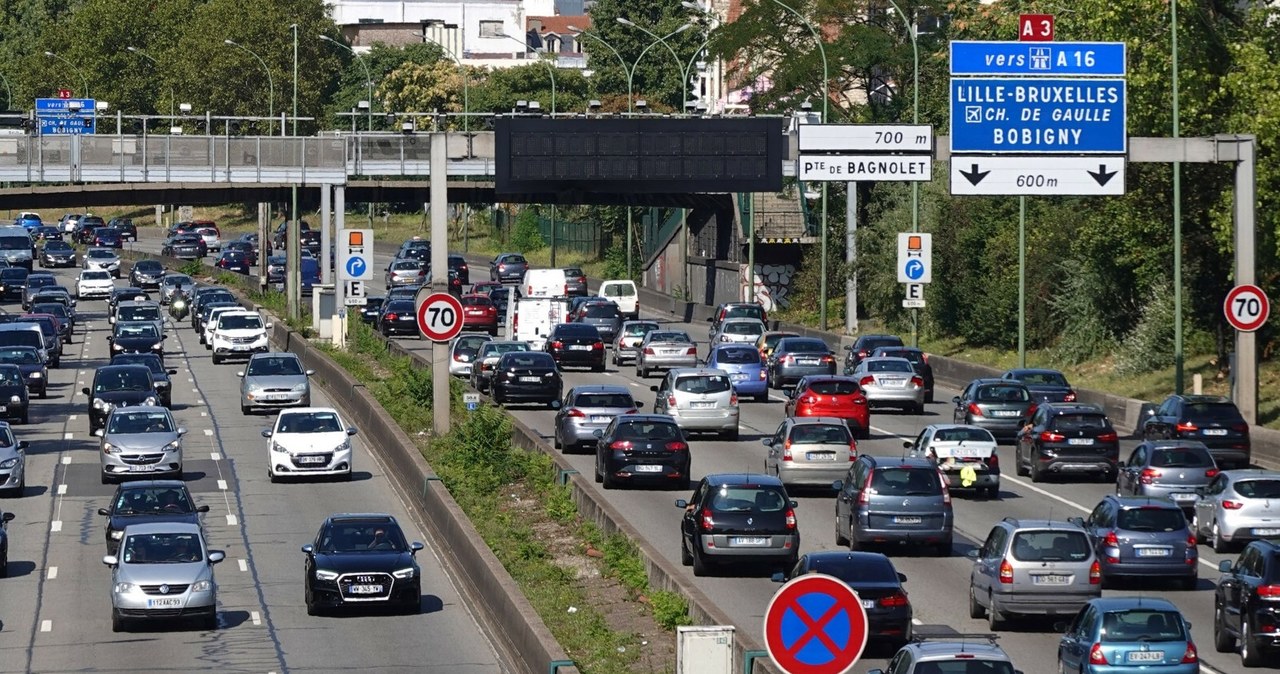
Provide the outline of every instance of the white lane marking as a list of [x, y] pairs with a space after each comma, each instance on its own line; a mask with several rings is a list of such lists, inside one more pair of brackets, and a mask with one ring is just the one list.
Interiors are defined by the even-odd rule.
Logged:
[[217, 461], [221, 460], [221, 454], [218, 452], [211, 452], [210, 457], [212, 461]]
[[75, 435], [71, 432], [68, 432], [64, 433], [64, 440], [72, 440], [74, 436]]
[[51, 632], [52, 628], [52, 620], [42, 620], [40, 626], [40, 632]]
[[71, 415], [68, 417], [69, 421], [75, 421], [78, 419], [78, 415]]
[[47, 571], [47, 579], [51, 580], [57, 578], [58, 572], [58, 567], [54, 566], [50, 566]]
[[64, 465], [68, 465], [72, 463], [72, 457], [68, 455], [69, 456], [66, 456], [62, 457], [62, 462]]
[[62, 521], [54, 520], [51, 524], [51, 532], [60, 532], [62, 529]]
[[203, 411], [201, 411], [200, 414], [202, 417], [206, 417], [208, 416], [207, 412]]
[[197, 405], [206, 405], [205, 400], [201, 399], [198, 399], [196, 402]]
[[238, 520], [237, 516], [229, 513], [226, 517], [227, 525], [230, 526], [235, 526], [238, 524]]
[[192, 389], [193, 393], [198, 393], [200, 392], [198, 388], [194, 388]]
[[59, 484], [57, 491], [58, 495], [65, 495], [67, 491], [67, 484]]
[[206, 437], [212, 437], [213, 435], [213, 430], [211, 429], [204, 429], [203, 432]]
[[243, 559], [238, 559], [238, 565], [241, 572], [247, 572], [248, 569], [247, 560]]
[[193, 383], [194, 381], [195, 380], [191, 377], [188, 377], [188, 382]]
[[217, 483], [218, 489], [223, 490], [229, 489], [225, 480], [218, 480]]
[[256, 626], [261, 624], [261, 617], [259, 611], [251, 611], [251, 619], [252, 623]]

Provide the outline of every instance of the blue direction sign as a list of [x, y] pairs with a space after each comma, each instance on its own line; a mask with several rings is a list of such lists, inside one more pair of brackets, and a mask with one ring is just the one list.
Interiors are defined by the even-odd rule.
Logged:
[[951, 83], [951, 153], [1106, 154], [1124, 154], [1127, 150], [1126, 106], [1126, 82], [1122, 79], [1086, 78], [952, 78]]
[[1125, 43], [1063, 42], [1014, 42], [958, 41], [951, 43], [951, 76], [1068, 76], [1121, 77], [1127, 74], [1126, 52]]
[[42, 98], [35, 101], [36, 118], [39, 126], [39, 134], [46, 135], [96, 134], [96, 99], [76, 99]]
[[72, 99], [50, 98], [40, 98], [35, 101], [36, 105], [35, 108], [37, 115], [58, 113], [71, 114], [73, 104], [78, 104], [80, 111], [92, 113], [96, 107], [96, 99]]

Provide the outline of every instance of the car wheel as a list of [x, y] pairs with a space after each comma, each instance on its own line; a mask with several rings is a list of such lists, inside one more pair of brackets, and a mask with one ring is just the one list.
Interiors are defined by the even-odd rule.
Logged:
[[1214, 646], [1216, 651], [1220, 653], [1228, 653], [1235, 651], [1236, 639], [1227, 632], [1223, 623], [1223, 608], [1215, 602], [1213, 631], [1214, 635]]
[[558, 426], [553, 432], [553, 448], [563, 451], [563, 447]]
[[216, 612], [213, 613], [200, 619], [200, 624], [201, 628], [207, 631], [216, 631], [218, 628], [218, 622]]
[[1214, 552], [1220, 554], [1228, 552], [1231, 546], [1228, 542], [1222, 539], [1220, 532], [1219, 525], [1215, 522], [1211, 528], [1210, 535], [1210, 545]]
[[116, 633], [125, 631], [126, 625], [124, 618], [113, 607], [112, 614], [112, 631]]
[[216, 365], [221, 364], [222, 360], [219, 356], [218, 354], [214, 353], [212, 356], [212, 362]]
[[1003, 625], [1004, 617], [998, 610], [993, 599], [992, 599], [986, 613], [987, 613], [988, 628], [992, 631], [999, 630]]
[[928, 392], [925, 397], [924, 404], [934, 404], [934, 392]]
[[604, 471], [602, 474], [602, 485], [605, 490], [612, 490], [617, 488], [617, 482], [610, 472]]
[[695, 549], [692, 554], [692, 560], [693, 572], [696, 577], [703, 577], [709, 575], [710, 571], [709, 565], [705, 560], [701, 552]]
[[108, 474], [103, 471], [100, 476], [101, 480], [101, 484], [106, 485], [112, 484], [114, 481], [112, 477]]
[[308, 616], [317, 616], [321, 614], [320, 609], [316, 605], [309, 601], [306, 604], [306, 612]]
[[1039, 466], [1039, 462], [1035, 460], [1035, 456], [1029, 456], [1028, 460], [1030, 464], [1030, 476], [1033, 483], [1040, 483], [1045, 479], [1042, 471]]
[[914, 404], [910, 410], [911, 414], [918, 415], [923, 415], [925, 410], [924, 405], [922, 404]]
[[25, 410], [21, 416], [20, 422], [24, 425], [29, 424], [29, 412]]
[[953, 539], [949, 538], [943, 542], [936, 545], [934, 551], [936, 557], [947, 557], [951, 556], [953, 544]]
[[606, 368], [605, 364], [602, 360], [602, 362], [592, 367], [592, 372], [605, 372]]
[[754, 402], [761, 403], [765, 403], [769, 402], [769, 395], [767, 390], [756, 395], [753, 398]]
[[1248, 668], [1260, 666], [1264, 664], [1263, 657], [1263, 651], [1259, 644], [1255, 643], [1251, 633], [1248, 616], [1241, 616], [1240, 645], [1240, 650], [1241, 662], [1243, 666]]
[[594, 463], [594, 467], [593, 476], [596, 483], [603, 483], [603, 476], [598, 459]]
[[1187, 591], [1194, 591], [1198, 585], [1198, 575], [1193, 575], [1180, 579], [1179, 584], [1180, 589]]
[[838, 520], [835, 529], [835, 542], [837, 546], [847, 546], [849, 543], [849, 539], [841, 530]]
[[268, 476], [270, 483], [275, 484], [279, 482], [279, 477], [273, 472], [269, 468], [268, 472]]
[[637, 378], [644, 379], [648, 377], [648, 369], [641, 368], [638, 364], [635, 371]]
[[969, 592], [968, 605], [969, 617], [973, 619], [981, 619], [985, 617], [986, 611], [977, 601], [972, 585], [971, 586]]
[[685, 542], [683, 534], [682, 533], [680, 542], [681, 554], [681, 564], [684, 566], [691, 566], [693, 563], [693, 558]]
[[725, 432], [722, 436], [724, 440], [731, 441], [736, 441], [739, 439], [740, 431], [737, 429], [733, 429], [733, 430]]

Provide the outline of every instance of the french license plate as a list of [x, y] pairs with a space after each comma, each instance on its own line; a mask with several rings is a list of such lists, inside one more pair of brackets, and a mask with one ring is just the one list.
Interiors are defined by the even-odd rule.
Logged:
[[683, 352], [678, 349], [663, 349], [662, 352], [663, 355], [672, 356], [679, 355]]
[[715, 402], [692, 402], [690, 406], [693, 409], [710, 409], [715, 407]]
[[1069, 585], [1071, 578], [1067, 575], [1045, 574], [1033, 575], [1033, 582], [1037, 585]]
[[297, 462], [300, 464], [321, 464], [326, 462], [325, 457], [317, 456], [304, 456], [298, 457]]
[[634, 471], [640, 473], [657, 473], [662, 472], [663, 467], [660, 465], [638, 465], [634, 467]]
[[1213, 436], [1223, 436], [1227, 435], [1227, 429], [1204, 429], [1203, 432], [1204, 435]]
[[182, 602], [181, 598], [159, 598], [155, 599], [148, 599], [148, 607], [155, 608], [178, 607], [182, 607]]
[[835, 452], [806, 452], [806, 459], [810, 461], [831, 461], [835, 460]]
[[768, 545], [770, 539], [766, 537], [735, 537], [731, 539], [731, 544], [737, 546], [761, 546]]
[[1094, 442], [1092, 438], [1071, 438], [1067, 440], [1069, 445], [1090, 445]]
[[1275, 536], [1280, 535], [1280, 529], [1270, 528], [1262, 528], [1260, 529], [1254, 529], [1253, 531], [1255, 535], [1260, 536]]
[[265, 394], [260, 396], [261, 400], [271, 401], [275, 401], [284, 400], [288, 398], [288, 394]]
[[1020, 412], [1016, 410], [995, 410], [990, 413], [994, 417], [1003, 417], [1007, 418], [1020, 416]]
[[747, 379], [747, 375], [744, 373], [734, 373], [730, 376], [732, 381], [742, 381]]
[[816, 359], [798, 359], [797, 364], [804, 366], [815, 366], [819, 364], [819, 361]]
[[577, 351], [587, 351], [591, 349], [590, 345], [570, 345], [569, 349]]
[[536, 383], [540, 382], [540, 378], [532, 376], [522, 376], [524, 377], [519, 377], [519, 381], [523, 382], [532, 383]]
[[1195, 500], [1197, 495], [1193, 493], [1172, 493], [1170, 495], [1171, 499], [1177, 502], [1188, 501]]
[[906, 379], [882, 379], [880, 383], [884, 386], [888, 388], [900, 388], [904, 387], [906, 383]]
[[920, 524], [922, 521], [922, 517], [902, 516], [895, 516], [893, 519], [895, 524]]
[[1171, 548], [1138, 548], [1136, 551], [1138, 557], [1166, 557], [1171, 556], [1172, 552]]
[[375, 594], [379, 594], [383, 592], [383, 586], [379, 584], [375, 585], [351, 585], [349, 589], [349, 593], [355, 595], [359, 594], [364, 595]]
[[875, 604], [874, 600], [861, 599], [860, 602], [864, 609], [869, 609], [874, 608]]
[[1132, 662], [1160, 662], [1164, 660], [1165, 655], [1163, 651], [1130, 651], [1127, 655], [1127, 661]]
[[140, 473], [151, 472], [153, 469], [153, 467], [149, 465], [132, 465], [128, 467], [130, 472]]
[[611, 417], [607, 415], [592, 415], [590, 418], [591, 422], [596, 423], [606, 423], [610, 421]]

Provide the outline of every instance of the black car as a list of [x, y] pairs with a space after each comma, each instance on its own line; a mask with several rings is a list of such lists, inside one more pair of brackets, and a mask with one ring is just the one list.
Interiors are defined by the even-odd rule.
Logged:
[[456, 272], [462, 285], [470, 285], [469, 268], [468, 264], [463, 256], [458, 254], [449, 254], [447, 257], [447, 263], [449, 270]]
[[[272, 249], [285, 250], [286, 246], [290, 221], [286, 221], [280, 223], [276, 228], [272, 238]], [[300, 232], [310, 231], [310, 225], [304, 220], [298, 223]]]
[[593, 371], [600, 372], [605, 371], [605, 343], [602, 335], [594, 325], [578, 323], [562, 323], [556, 325], [548, 335], [544, 345], [544, 350], [551, 355], [557, 366], [571, 366], [590, 367]]
[[162, 280], [166, 273], [164, 266], [158, 260], [140, 260], [135, 262], [129, 276], [129, 284], [141, 288], [154, 288], [159, 289]]
[[1062, 372], [1050, 369], [1028, 368], [1010, 369], [1001, 375], [1001, 379], [1018, 381], [1026, 385], [1036, 402], [1062, 402], [1071, 403], [1077, 401], [1077, 394]]
[[77, 263], [77, 255], [75, 250], [70, 244], [60, 240], [52, 240], [45, 243], [41, 250], [39, 258], [39, 266], [43, 268], [75, 267]]
[[193, 260], [202, 258], [207, 255], [207, 246], [201, 237], [196, 234], [174, 234], [162, 244], [161, 254], [180, 259]]
[[709, 338], [719, 331], [720, 325], [726, 320], [734, 318], [746, 318], [759, 320], [767, 325], [767, 313], [761, 304], [754, 302], [730, 302], [720, 304], [713, 311], [713, 315], [706, 320], [711, 324], [708, 333]]
[[497, 308], [499, 325], [505, 325], [511, 294], [511, 289], [505, 287], [492, 289], [488, 294], [490, 298]]
[[123, 236], [121, 231], [108, 227], [102, 227], [95, 230], [93, 240], [93, 246], [97, 247], [118, 249], [123, 248]]
[[40, 288], [57, 285], [57, 279], [52, 273], [46, 272], [36, 272], [28, 275], [23, 290], [22, 299], [22, 306], [24, 310], [29, 309], [31, 302], [31, 298]]
[[1246, 468], [1251, 464], [1251, 444], [1249, 426], [1234, 403], [1226, 397], [1202, 395], [1170, 395], [1157, 409], [1149, 410], [1141, 425], [1141, 435], [1147, 439], [1176, 439], [1197, 440], [1208, 446], [1219, 466], [1225, 469]]
[[430, 257], [431, 251], [429, 242], [419, 242], [427, 245], [413, 246], [409, 246], [407, 241], [397, 253], [394, 259], [396, 260], [409, 259], [416, 260], [428, 265], [430, 264]]
[[200, 514], [210, 511], [207, 505], [197, 506], [185, 483], [180, 480], [145, 480], [121, 483], [112, 498], [110, 508], [98, 508], [98, 514], [107, 518], [104, 530], [107, 554], [116, 554], [125, 527], [132, 525], [158, 523], [185, 523], [200, 526]]
[[864, 607], [867, 619], [867, 640], [891, 644], [896, 649], [911, 641], [913, 609], [903, 586], [908, 577], [896, 570], [889, 558], [880, 553], [844, 551], [819, 551], [803, 555], [789, 571], [774, 573], [773, 580], [780, 583], [811, 573], [817, 573], [835, 577], [856, 592]]
[[107, 223], [108, 228], [119, 231], [123, 239], [130, 241], [136, 242], [138, 238], [138, 233], [137, 228], [131, 218], [121, 218], [113, 218]]
[[893, 335], [875, 334], [869, 334], [858, 337], [852, 345], [845, 347], [847, 352], [844, 367], [844, 374], [851, 375], [859, 363], [864, 359], [870, 357], [877, 348], [886, 347], [901, 347], [905, 346], [901, 338]]
[[92, 387], [83, 387], [82, 392], [88, 400], [89, 434], [93, 434], [103, 426], [112, 409], [120, 407], [130, 407], [142, 405], [155, 405], [159, 403], [159, 396], [156, 390], [150, 369], [144, 365], [108, 365], [96, 369]]
[[214, 265], [217, 268], [245, 275], [249, 274], [251, 266], [247, 255], [240, 251], [227, 250], [220, 253]]
[[915, 373], [924, 380], [925, 398], [924, 402], [931, 405], [934, 401], [935, 387], [933, 370], [928, 361], [928, 354], [919, 348], [909, 347], [878, 347], [871, 353], [872, 357], [889, 357], [904, 358], [911, 362]]
[[8, 576], [8, 542], [7, 525], [15, 518], [14, 513], [0, 511], [0, 578]]
[[287, 259], [285, 255], [270, 255], [267, 260], [267, 276], [269, 284], [278, 285], [282, 285], [286, 283], [286, 265]]
[[155, 353], [163, 359], [163, 344], [165, 337], [152, 322], [126, 322], [122, 321], [115, 324], [113, 334], [107, 337], [112, 357], [121, 353]]
[[252, 242], [244, 240], [233, 240], [225, 245], [223, 251], [235, 251], [244, 254], [248, 264], [252, 266], [257, 265], [258, 261], [257, 246]]
[[79, 243], [86, 244], [92, 244], [98, 228], [106, 228], [107, 224], [105, 220], [99, 216], [85, 215], [78, 220], [73, 236], [74, 240]]
[[700, 481], [689, 500], [679, 499], [674, 504], [685, 511], [680, 524], [682, 565], [692, 566], [695, 577], [708, 575], [715, 565], [729, 563], [767, 563], [779, 570], [793, 569], [798, 562], [800, 541], [797, 519], [794, 510], [799, 505], [790, 499], [781, 481], [774, 476], [748, 473], [707, 475]]
[[111, 358], [110, 365], [128, 365], [137, 364], [147, 366], [151, 372], [154, 385], [159, 396], [159, 402], [163, 407], [172, 408], [172, 381], [170, 377], [177, 374], [177, 369], [166, 369], [159, 355], [152, 353], [118, 353]]
[[377, 328], [382, 335], [388, 337], [395, 335], [410, 335], [417, 336], [419, 332], [417, 322], [415, 304], [413, 300], [405, 300], [397, 299], [383, 305], [377, 324]]
[[211, 316], [214, 309], [225, 307], [240, 307], [239, 302], [229, 301], [206, 301], [201, 303], [199, 312], [192, 312], [193, 324], [193, 329], [197, 331], [200, 343], [205, 345], [205, 336], [204, 331]]
[[205, 316], [204, 312], [207, 305], [214, 304], [221, 306], [229, 306], [238, 304], [233, 294], [224, 288], [210, 286], [197, 289], [191, 298], [190, 307], [191, 324], [193, 329], [199, 329], [201, 318]]
[[1072, 403], [1046, 403], [1037, 407], [1027, 426], [1018, 433], [1018, 444], [1015, 466], [1018, 476], [1030, 475], [1033, 482], [1041, 482], [1047, 474], [1092, 474], [1105, 481], [1115, 482], [1117, 476], [1119, 456], [1119, 435], [1103, 411], [1096, 406]]
[[565, 291], [567, 296], [586, 296], [588, 292], [587, 278], [583, 270], [578, 267], [564, 268], [566, 283]]
[[405, 613], [417, 614], [421, 601], [421, 570], [414, 556], [425, 546], [419, 542], [408, 543], [395, 517], [385, 514], [342, 514], [329, 516], [320, 528], [313, 543], [301, 547], [306, 558], [304, 565], [305, 601], [308, 615], [318, 615], [323, 609], [393, 605]]
[[41, 226], [32, 230], [31, 237], [37, 241], [63, 241], [63, 234], [57, 227], [49, 226]]
[[599, 432], [596, 446], [594, 479], [606, 489], [613, 489], [623, 484], [650, 483], [658, 482], [678, 489], [687, 488], [690, 479], [691, 461], [689, 445], [685, 434], [671, 416], [655, 414], [622, 414], [615, 417], [606, 428]]
[[24, 424], [29, 423], [29, 398], [27, 384], [27, 379], [18, 365], [10, 364], [0, 364], [0, 418], [17, 421]]
[[378, 296], [366, 297], [365, 304], [360, 307], [360, 313], [361, 319], [365, 324], [372, 325], [376, 325], [380, 312], [381, 307], [386, 297]]
[[0, 292], [3, 300], [21, 300], [24, 295], [28, 277], [30, 273], [28, 269], [20, 267], [0, 268]]
[[1280, 647], [1280, 592], [1280, 543], [1273, 541], [1255, 541], [1248, 544], [1234, 563], [1228, 560], [1220, 561], [1218, 568], [1222, 574], [1215, 589], [1214, 606], [1214, 643], [1216, 651], [1224, 653], [1238, 649], [1244, 667], [1254, 667], [1274, 664], [1277, 651]]
[[510, 352], [502, 355], [495, 367], [491, 385], [493, 401], [501, 406], [510, 403], [534, 403], [556, 408], [562, 395], [562, 378], [555, 361], [550, 354], [538, 352]]
[[35, 347], [27, 346], [8, 346], [0, 348], [0, 364], [17, 366], [22, 374], [29, 392], [41, 398], [46, 398], [48, 389], [48, 367], [40, 353]]

